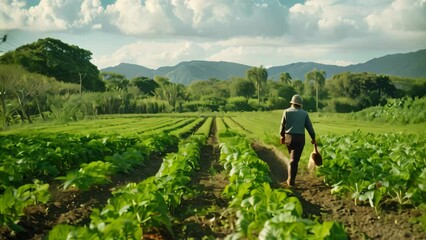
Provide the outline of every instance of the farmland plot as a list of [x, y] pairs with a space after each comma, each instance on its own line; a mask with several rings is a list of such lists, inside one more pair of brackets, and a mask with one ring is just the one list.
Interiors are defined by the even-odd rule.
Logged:
[[[294, 191], [303, 201], [307, 214], [317, 215], [324, 220], [335, 220], [340, 219], [344, 224], [352, 239], [362, 239], [366, 236], [377, 239], [401, 239], [405, 238], [420, 239], [426, 238], [426, 227], [424, 215], [426, 194], [425, 190], [424, 173], [426, 171], [424, 149], [426, 145], [424, 125], [393, 125], [388, 127], [384, 124], [369, 124], [361, 121], [358, 125], [353, 121], [329, 119], [335, 126], [329, 127], [329, 123], [314, 115], [313, 121], [317, 131], [320, 148], [324, 158], [324, 165], [318, 169], [317, 176], [310, 175], [306, 170], [307, 162], [310, 152], [313, 148], [307, 139], [301, 165], [302, 175], [298, 177], [298, 188]], [[253, 114], [249, 117], [245, 114], [237, 114], [231, 117], [250, 138], [262, 144], [255, 144], [258, 153], [270, 158], [285, 153], [284, 147], [278, 145], [279, 113], [275, 111], [274, 118], [269, 114]], [[342, 130], [345, 125], [354, 131], [343, 135]], [[280, 154], [270, 154], [278, 151]], [[269, 119], [276, 119], [274, 123]], [[268, 147], [262, 147], [265, 143]]]
[[[98, 130], [104, 133], [99, 136], [118, 136], [134, 139], [146, 139], [147, 143], [154, 143], [141, 132], [149, 129], [155, 135], [166, 131], [170, 134], [184, 138], [191, 135], [200, 135], [205, 137], [197, 147], [198, 163], [191, 161], [190, 175], [181, 175], [184, 180], [170, 186], [173, 191], [180, 194], [161, 194], [165, 204], [157, 206], [164, 213], [154, 216], [163, 216], [151, 222], [138, 223], [132, 220], [126, 235], [137, 238], [142, 235], [146, 239], [181, 239], [191, 237], [196, 239], [207, 238], [219, 239], [244, 236], [252, 239], [258, 236], [272, 236], [271, 226], [288, 226], [288, 219], [285, 224], [279, 218], [269, 219], [255, 215], [241, 210], [238, 217], [233, 209], [237, 204], [226, 197], [226, 192], [230, 193], [232, 179], [228, 175], [228, 171], [219, 158], [218, 141], [215, 137], [217, 133], [208, 133], [217, 126], [223, 137], [240, 135], [247, 139], [261, 160], [269, 164], [283, 161], [279, 144], [273, 146], [276, 130], [276, 119], [272, 119], [272, 115], [262, 116], [232, 114], [223, 118], [200, 118], [189, 116], [180, 118], [163, 116], [145, 118], [129, 117], [116, 119], [112, 118], [113, 123], [109, 123], [107, 118], [102, 120], [103, 124], [95, 130], [93, 126], [89, 129], [85, 128], [88, 124], [71, 124], [62, 129], [65, 132], [92, 134]], [[324, 177], [314, 177], [303, 173], [299, 178], [298, 188], [290, 190], [279, 187], [280, 171], [270, 171], [267, 164], [260, 164], [256, 171], [262, 169], [266, 171], [263, 176], [270, 184], [270, 190], [261, 183], [262, 191], [278, 196], [288, 195], [293, 202], [293, 209], [284, 207], [303, 219], [304, 230], [285, 232], [301, 239], [315, 236], [314, 232], [329, 228], [323, 234], [332, 230], [343, 234], [347, 232], [352, 239], [361, 239], [366, 236], [378, 239], [407, 238], [421, 238], [425, 236], [417, 220], [411, 217], [419, 213], [405, 205], [399, 212], [384, 208], [379, 218], [367, 202], [355, 206], [352, 199], [339, 197], [330, 194], [331, 188], [323, 183]], [[111, 202], [118, 203], [122, 200], [108, 200], [120, 195], [128, 195], [128, 191], [137, 192], [146, 187], [155, 176], [166, 176], [160, 173], [166, 168], [159, 166], [164, 162], [170, 162], [166, 148], [158, 146], [147, 149], [161, 149], [155, 154], [149, 154], [149, 159], [142, 165], [131, 168], [128, 172], [118, 173], [108, 178], [109, 182], [105, 185], [96, 184], [83, 191], [74, 187], [67, 190], [56, 189], [61, 183], [56, 180], [46, 181], [55, 190], [47, 203], [50, 211], [39, 207], [45, 204], [25, 207], [25, 214], [21, 217], [20, 226], [30, 231], [16, 236], [15, 239], [42, 239], [56, 224], [63, 223], [51, 235], [62, 232], [64, 236], [72, 230], [93, 233], [94, 219], [106, 221], [105, 226], [112, 226], [112, 219], [124, 220], [122, 214], [111, 213], [108, 218], [100, 213], [116, 208]], [[171, 155], [173, 159], [187, 154], [189, 150], [182, 150], [180, 143], [177, 153]], [[0, 231], [8, 238], [14, 237], [3, 227]], [[253, 224], [245, 225], [246, 219], [252, 219]], [[126, 159], [122, 152], [115, 157]], [[256, 190], [251, 197], [257, 199]], [[167, 185], [155, 184], [165, 189]], [[63, 212], [51, 213], [62, 208]], [[98, 234], [105, 234], [97, 227]], [[42, 223], [43, 219], [48, 219], [49, 223]], [[46, 128], [37, 133], [50, 130]], [[147, 212], [141, 211], [139, 217]], [[152, 196], [147, 191], [146, 196]], [[77, 165], [75, 169], [83, 166]]]
[[[157, 155], [167, 153], [167, 149], [176, 145], [177, 138], [163, 134], [164, 129], [159, 130], [155, 135], [140, 138], [124, 136], [135, 136], [134, 132], [127, 132], [120, 126], [110, 135], [92, 135], [82, 136], [63, 133], [59, 134], [13, 135], [8, 135], [1, 137], [2, 145], [2, 159], [0, 167], [2, 180], [2, 193], [0, 199], [3, 204], [0, 212], [1, 216], [1, 223], [4, 227], [0, 231], [11, 236], [15, 232], [21, 232], [26, 231], [23, 236], [18, 235], [18, 239], [36, 230], [41, 226], [30, 226], [30, 231], [24, 226], [19, 225], [21, 218], [26, 216], [27, 206], [36, 203], [45, 203], [49, 198], [49, 184], [44, 184], [39, 180], [34, 180], [34, 184], [29, 185], [32, 179], [42, 179], [54, 186], [52, 195], [63, 197], [63, 193], [57, 194], [56, 188], [59, 184], [54, 178], [65, 181], [60, 185], [66, 188], [73, 187], [64, 194], [71, 192], [74, 196], [82, 193], [73, 191], [97, 190], [97, 185], [105, 185], [118, 174], [124, 175], [130, 172], [133, 167], [143, 168], [147, 166], [156, 168], [155, 164], [148, 164], [151, 158], [155, 159]], [[176, 135], [184, 135], [193, 130], [205, 121], [204, 117], [189, 128], [182, 128], [181, 131], [176, 131]], [[63, 205], [57, 202], [49, 202], [50, 206], [37, 207], [32, 209], [43, 211], [39, 215], [48, 215], [48, 209], [55, 209], [56, 205]], [[170, 131], [178, 128], [169, 117]], [[188, 123], [193, 122], [195, 118], [182, 119]], [[93, 131], [82, 126], [80, 132], [84, 133], [84, 130]], [[150, 125], [139, 124], [142, 129]], [[124, 135], [118, 135], [116, 131], [120, 131]], [[57, 177], [65, 173], [67, 176]], [[109, 128], [112, 124], [106, 124]], [[85, 208], [86, 214], [89, 208]], [[117, 180], [116, 184], [122, 182]]]

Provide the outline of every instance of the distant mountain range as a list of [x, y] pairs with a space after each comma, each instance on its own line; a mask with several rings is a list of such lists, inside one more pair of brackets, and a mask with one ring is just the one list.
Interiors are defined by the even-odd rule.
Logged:
[[[324, 70], [329, 78], [338, 73], [345, 72], [368, 72], [405, 77], [426, 77], [426, 48], [415, 52], [395, 54], [388, 55], [370, 60], [364, 63], [346, 66], [329, 65], [312, 62], [302, 62], [268, 68], [268, 79], [279, 80], [281, 73], [287, 72], [291, 75], [293, 80], [299, 79], [304, 80], [305, 74], [315, 68], [319, 70]], [[155, 76], [161, 76], [168, 77], [171, 82], [187, 85], [194, 81], [203, 80], [214, 78], [222, 80], [226, 80], [232, 77], [245, 77], [246, 71], [254, 66], [245, 65], [231, 62], [195, 61], [182, 62], [174, 66], [161, 67], [157, 69], [151, 69], [136, 64], [122, 63], [116, 66], [101, 69], [101, 72], [114, 72], [124, 75], [129, 79], [140, 76], [152, 78]]]

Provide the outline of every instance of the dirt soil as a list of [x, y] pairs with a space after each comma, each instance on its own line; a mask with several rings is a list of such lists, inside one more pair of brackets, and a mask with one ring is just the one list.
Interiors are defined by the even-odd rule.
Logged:
[[[322, 180], [308, 173], [303, 166], [299, 166], [299, 174], [296, 180], [296, 187], [292, 189], [295, 196], [299, 198], [303, 205], [305, 217], [316, 218], [320, 221], [338, 221], [343, 224], [351, 239], [426, 239], [426, 232], [416, 223], [412, 219], [419, 216], [423, 213], [413, 208], [398, 209], [392, 206], [385, 206], [379, 216], [375, 214], [374, 209], [367, 205], [356, 206], [350, 198], [340, 198], [330, 194], [330, 187], [326, 186]], [[168, 234], [162, 234], [161, 230], [155, 231], [150, 235], [145, 235], [144, 239], [222, 239], [233, 230], [233, 215], [227, 211], [227, 201], [223, 199], [221, 194], [224, 188], [228, 184], [227, 175], [218, 161], [220, 155], [217, 142], [215, 125], [213, 128], [207, 144], [202, 150], [200, 169], [193, 178], [192, 190], [194, 191], [194, 197], [183, 200], [181, 207], [173, 210], [174, 220], [173, 230], [174, 236], [172, 237]], [[57, 184], [51, 184], [52, 201], [47, 204], [27, 208], [20, 225], [28, 231], [14, 235], [5, 228], [0, 228], [0, 240], [7, 239], [42, 239], [56, 224], [65, 223], [76, 225], [83, 225], [90, 222], [89, 216], [92, 208], [101, 208], [111, 196], [111, 190], [129, 182], [138, 182], [156, 173], [162, 162], [162, 156], [153, 156], [146, 166], [135, 169], [130, 174], [120, 174], [112, 178], [110, 184], [98, 187], [86, 192], [59, 189]], [[281, 187], [280, 183], [285, 181], [287, 177], [286, 164], [286, 156], [275, 148], [263, 145], [259, 143], [253, 143], [252, 147], [261, 159], [269, 164], [273, 181], [272, 187]]]
[[194, 197], [183, 201], [180, 208], [176, 209], [175, 214], [177, 222], [174, 227], [175, 239], [201, 239], [207, 236], [211, 239], [222, 239], [232, 232], [232, 223], [228, 220], [233, 218], [226, 210], [228, 206], [228, 202], [221, 195], [225, 187], [229, 183], [228, 179], [228, 175], [218, 161], [220, 153], [216, 136], [216, 128], [214, 124], [207, 142], [207, 145], [203, 147], [201, 155], [200, 169], [193, 178], [192, 187], [195, 192]]

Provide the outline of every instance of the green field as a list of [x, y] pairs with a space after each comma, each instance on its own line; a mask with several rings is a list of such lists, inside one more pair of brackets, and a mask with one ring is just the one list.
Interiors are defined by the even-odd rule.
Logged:
[[[90, 133], [109, 134], [139, 134], [133, 130], [140, 130], [142, 134], [145, 130], [149, 130], [147, 126], [157, 128], [158, 125], [174, 122], [188, 118], [195, 118], [201, 115], [197, 113], [185, 114], [174, 113], [174, 114], [105, 115], [96, 119], [84, 120], [76, 122], [71, 122], [63, 124], [52, 123], [43, 123], [27, 124], [19, 126], [13, 126], [0, 132], [0, 135], [17, 134], [52, 133], [75, 133], [86, 134]], [[418, 134], [422, 135], [426, 134], [426, 123], [405, 125], [364, 121], [349, 119], [348, 114], [326, 113], [311, 113], [310, 116], [316, 132], [319, 137], [330, 134], [341, 135], [349, 134], [355, 131], [359, 130], [363, 133], [391, 133]], [[254, 133], [252, 137], [269, 135], [278, 137], [279, 125], [280, 124], [282, 111], [277, 110], [269, 112], [249, 112], [227, 113], [206, 113], [201, 116], [231, 117], [236, 118], [247, 129]]]
[[[384, 123], [362, 121], [349, 119], [348, 114], [328, 113], [311, 113], [310, 116], [316, 132], [318, 136], [330, 134], [342, 135], [351, 133], [351, 132], [359, 130], [364, 133], [407, 133], [422, 134], [426, 133], [426, 124], [422, 124], [400, 125]], [[240, 119], [244, 119], [244, 121], [257, 123], [249, 128], [251, 130], [258, 133], [264, 130], [265, 132], [278, 134], [280, 121], [281, 121], [282, 111], [265, 112], [251, 112], [228, 114], [232, 116], [236, 116]]]
[[[257, 156], [250, 144], [257, 142], [264, 146], [273, 147], [288, 156], [286, 148], [279, 143], [279, 131], [282, 111], [265, 112], [239, 112], [217, 113], [102, 115], [97, 118], [65, 123], [43, 122], [13, 126], [0, 132], [0, 175], [3, 192], [0, 196], [0, 202], [9, 202], [0, 209], [0, 214], [6, 217], [0, 221], [0, 232], [19, 227], [16, 223], [25, 218], [25, 209], [33, 204], [50, 204], [50, 185], [60, 184], [65, 193], [69, 187], [81, 192], [93, 190], [110, 182], [111, 177], [121, 174], [126, 180], [133, 169], [143, 169], [152, 162], [151, 157], [158, 155], [164, 156], [159, 171], [147, 180], [127, 186], [113, 193], [115, 197], [104, 207], [115, 211], [110, 212], [99, 209], [92, 214], [90, 218], [107, 223], [113, 218], [112, 227], [120, 221], [132, 219], [132, 228], [139, 229], [134, 233], [138, 236], [142, 234], [139, 226], [142, 221], [144, 231], [164, 227], [171, 233], [173, 210], [181, 205], [182, 200], [190, 198], [195, 193], [187, 190], [195, 173], [200, 171], [201, 151], [211, 133], [212, 123], [216, 124], [216, 138], [222, 151], [219, 161], [230, 175], [230, 183], [222, 193], [230, 199], [227, 211], [235, 212], [248, 211], [238, 217], [237, 223], [253, 222], [257, 234], [269, 232], [262, 225], [267, 222], [282, 230], [286, 222], [257, 210], [270, 207], [259, 196], [266, 192], [278, 199], [287, 199], [290, 205], [299, 206], [291, 208], [291, 216], [301, 217], [302, 211], [300, 203], [294, 198], [287, 198], [287, 191], [271, 189], [268, 165]], [[381, 211], [383, 204], [394, 203], [405, 205], [420, 206], [426, 199], [426, 192], [423, 187], [426, 182], [426, 174], [424, 149], [426, 124], [394, 124], [355, 120], [348, 114], [311, 113], [310, 116], [317, 134], [320, 150], [324, 158], [324, 164], [316, 173], [321, 174], [334, 193], [353, 198], [355, 203], [368, 201], [377, 213]], [[327, 228], [333, 228], [346, 236], [341, 225], [331, 221], [323, 225], [311, 220], [304, 220], [300, 239], [311, 234], [317, 235]], [[148, 199], [138, 202], [140, 209], [147, 208], [153, 211], [142, 211], [135, 215], [123, 216], [121, 210], [126, 203], [121, 195], [135, 195]], [[88, 234], [104, 234], [102, 229], [95, 233], [87, 227], [69, 225], [56, 227], [50, 234], [60, 236], [62, 231], [82, 231]], [[302, 174], [306, 173], [307, 160], [313, 148], [307, 134], [305, 150], [302, 156], [300, 169]], [[258, 206], [251, 208], [234, 208], [253, 198], [259, 200]], [[280, 215], [285, 218], [289, 213], [281, 201], [277, 201]], [[232, 234], [250, 236], [250, 228], [242, 228]], [[167, 149], [177, 149], [177, 153], [167, 154]], [[202, 155], [213, 157], [210, 149]], [[158, 217], [151, 220], [150, 213]], [[142, 219], [139, 214], [148, 214]], [[153, 194], [161, 190], [163, 194]], [[231, 230], [225, 227], [221, 230]], [[50, 225], [45, 232], [51, 229]]]

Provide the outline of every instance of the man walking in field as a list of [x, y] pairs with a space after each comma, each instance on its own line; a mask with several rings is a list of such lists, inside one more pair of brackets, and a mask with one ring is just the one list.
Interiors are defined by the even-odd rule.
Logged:
[[298, 170], [298, 164], [305, 145], [305, 127], [308, 132], [312, 140], [311, 143], [315, 145], [315, 132], [311, 121], [307, 112], [302, 109], [303, 98], [299, 95], [294, 95], [290, 101], [291, 107], [284, 110], [282, 117], [280, 129], [280, 139], [281, 143], [286, 145], [290, 155], [290, 160], [288, 164], [288, 177], [286, 183], [290, 186], [295, 187], [295, 181]]

